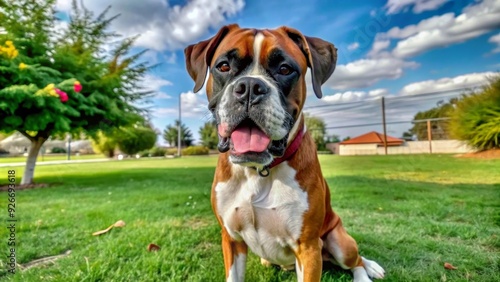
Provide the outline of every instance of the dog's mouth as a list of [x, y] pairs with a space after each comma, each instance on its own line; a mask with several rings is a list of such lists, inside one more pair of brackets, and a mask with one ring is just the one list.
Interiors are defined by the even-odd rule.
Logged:
[[281, 139], [277, 140], [273, 140], [267, 132], [250, 118], [246, 117], [241, 122], [231, 126], [227, 124], [218, 124], [218, 131], [219, 139], [218, 148], [221, 153], [229, 151], [232, 163], [245, 164], [251, 163], [256, 164], [267, 165], [272, 161], [273, 157], [280, 157], [284, 154], [287, 142], [288, 134]]
[[219, 138], [218, 151], [225, 152], [230, 150], [231, 154], [240, 155], [251, 153], [262, 153], [269, 149], [271, 142], [271, 138], [254, 122], [250, 119], [246, 118], [233, 129], [228, 131], [227, 125], [218, 125]]

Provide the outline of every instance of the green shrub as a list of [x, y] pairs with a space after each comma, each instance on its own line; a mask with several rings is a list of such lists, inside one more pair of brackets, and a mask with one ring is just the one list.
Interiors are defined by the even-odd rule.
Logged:
[[157, 137], [156, 133], [151, 127], [141, 126], [132, 127], [128, 127], [122, 128], [117, 132], [116, 137], [117, 144], [120, 150], [124, 153], [128, 155], [134, 155], [142, 151], [152, 148], [155, 144]]
[[166, 155], [171, 155], [169, 156], [176, 155], [177, 155], [178, 151], [178, 149], [176, 148], [168, 148], [170, 149], [166, 149]]
[[65, 153], [67, 152], [65, 148], [59, 147], [54, 147], [51, 149], [51, 153]]
[[458, 139], [463, 140], [471, 146], [480, 150], [485, 150], [495, 148], [500, 148], [500, 75], [491, 80], [491, 83], [480, 92], [466, 96], [457, 103], [455, 109], [452, 114], [450, 124], [451, 131], [453, 136]]
[[150, 153], [152, 157], [162, 157], [166, 155], [166, 149], [159, 147], [154, 147], [148, 152]]
[[182, 155], [208, 155], [209, 153], [209, 148], [202, 146], [190, 146], [188, 147], [183, 149], [182, 151]]

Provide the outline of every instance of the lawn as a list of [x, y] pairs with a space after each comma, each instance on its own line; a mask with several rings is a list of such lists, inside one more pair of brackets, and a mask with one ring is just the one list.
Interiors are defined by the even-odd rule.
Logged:
[[[12, 275], [5, 273], [6, 265], [0, 266], [0, 278], [21, 281], [223, 281], [224, 272], [220, 243], [220, 230], [210, 208], [210, 190], [216, 157], [192, 157], [179, 159], [132, 160], [111, 162], [41, 166], [36, 169], [36, 182], [57, 183], [51, 187], [17, 192], [17, 231], [16, 235], [18, 263], [24, 264], [41, 257], [61, 254], [70, 249], [72, 254], [48, 265], [34, 268]], [[500, 160], [460, 159], [444, 155], [344, 157], [322, 155], [320, 158], [325, 176], [331, 188], [333, 207], [341, 216], [347, 229], [358, 242], [362, 255], [376, 261], [386, 269], [386, 281], [500, 281]], [[246, 281], [296, 281], [295, 274], [261, 266], [258, 257], [250, 255], [247, 267]], [[322, 281], [352, 281], [351, 273], [326, 264]], [[118, 220], [126, 221], [126, 226], [97, 237], [91, 233], [105, 228]], [[2, 265], [6, 263], [8, 230], [2, 226], [0, 236], [4, 242], [0, 258]], [[6, 193], [1, 192], [1, 221], [7, 226]], [[148, 243], [155, 243], [162, 248], [157, 252], [147, 252]], [[0, 168], [0, 183], [6, 184], [7, 168]], [[447, 270], [442, 266], [446, 262], [456, 266], [458, 270]], [[22, 176], [22, 168], [16, 168], [16, 176]]]
[[[67, 160], [67, 155], [62, 154], [59, 154], [55, 155], [51, 155], [39, 156], [38, 159], [39, 162], [50, 161], [54, 161]], [[0, 157], [0, 164], [17, 163], [27, 162], [26, 161], [27, 157], [21, 156], [19, 157]], [[101, 159], [106, 158], [102, 155], [97, 154], [93, 154], [91, 155], [71, 155], [71, 160], [82, 160], [97, 159]]]

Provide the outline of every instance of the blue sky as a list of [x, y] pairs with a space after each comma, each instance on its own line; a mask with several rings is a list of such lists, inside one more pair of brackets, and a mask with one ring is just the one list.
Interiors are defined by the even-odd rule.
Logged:
[[[162, 130], [177, 118], [178, 98], [182, 98], [183, 120], [198, 139], [198, 128], [209, 119], [204, 92], [192, 93], [193, 83], [185, 70], [183, 50], [186, 46], [214, 35], [222, 25], [236, 23], [243, 27], [272, 28], [287, 25], [302, 31], [305, 35], [319, 37], [336, 44], [339, 53], [336, 71], [323, 87], [324, 98], [320, 101], [313, 95], [308, 97], [305, 111], [323, 118], [329, 128], [329, 134], [353, 136], [373, 130], [381, 131], [381, 126], [342, 128], [338, 127], [380, 122], [379, 98], [384, 95], [388, 102], [387, 120], [392, 121], [409, 121], [417, 111], [432, 107], [438, 101], [459, 94], [450, 90], [476, 86], [486, 83], [486, 78], [500, 69], [500, 1], [490, 0], [477, 1], [419, 0], [371, 0], [359, 1], [341, 0], [281, 1], [259, 0], [254, 1], [234, 0], [146, 0], [142, 1], [126, 0], [82, 0], [86, 7], [97, 12], [112, 4], [111, 14], [120, 12], [121, 16], [112, 27], [125, 36], [141, 34], [136, 48], [150, 48], [146, 58], [152, 63], [161, 63], [159, 67], [150, 73], [144, 83], [158, 94], [151, 100], [154, 127]], [[410, 127], [410, 123], [389, 125], [389, 134], [397, 136]], [[70, 0], [58, 0], [58, 9], [63, 12], [68, 11]], [[329, 105], [321, 108], [308, 108], [316, 105]], [[440, 92], [433, 95], [419, 95], [430, 92]]]

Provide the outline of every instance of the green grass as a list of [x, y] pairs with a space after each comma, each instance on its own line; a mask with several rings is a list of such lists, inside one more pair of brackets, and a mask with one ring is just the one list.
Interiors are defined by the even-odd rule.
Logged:
[[[116, 162], [42, 166], [36, 168], [36, 181], [47, 183], [61, 183], [48, 188], [17, 192], [17, 260], [22, 264], [44, 256], [57, 255], [71, 248], [71, 255], [46, 266], [35, 268], [9, 276], [1, 265], [0, 279], [22, 281], [223, 281], [224, 272], [220, 243], [220, 230], [210, 208], [210, 190], [216, 157], [193, 157], [179, 159], [135, 160]], [[343, 157], [324, 155], [320, 157], [325, 176], [331, 188], [333, 207], [342, 218], [347, 229], [357, 241], [362, 255], [376, 261], [386, 269], [386, 281], [500, 281], [500, 160], [457, 159], [450, 156], [373, 156]], [[296, 281], [295, 274], [261, 266], [258, 258], [251, 254], [247, 266], [247, 281]], [[328, 265], [324, 270], [322, 281], [353, 281], [350, 272]], [[91, 233], [105, 228], [120, 219], [126, 222], [126, 226], [99, 237], [93, 237]], [[6, 193], [2, 192], [0, 220], [6, 225]], [[145, 249], [150, 242], [162, 246], [159, 252], [149, 252]], [[0, 168], [0, 183], [6, 183], [7, 168]], [[0, 238], [6, 242], [8, 237], [6, 228], [1, 227]], [[442, 265], [447, 261], [459, 270], [445, 270]], [[6, 243], [1, 249], [0, 260], [5, 263]], [[15, 168], [19, 178], [22, 174], [22, 168]]]
[[[38, 158], [38, 162], [50, 161], [67, 160], [67, 155], [59, 154], [57, 155], [51, 155], [39, 156]], [[21, 156], [19, 157], [0, 157], [0, 164], [15, 163], [27, 162], [26, 161], [27, 157]], [[71, 160], [80, 160], [97, 159], [101, 159], [106, 158], [102, 155], [97, 154], [94, 154], [90, 155], [83, 155], [77, 156], [75, 155], [71, 155]]]

